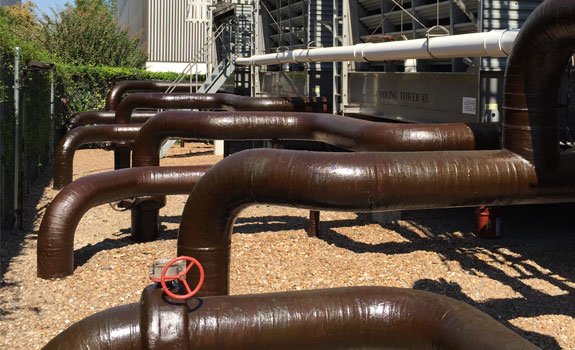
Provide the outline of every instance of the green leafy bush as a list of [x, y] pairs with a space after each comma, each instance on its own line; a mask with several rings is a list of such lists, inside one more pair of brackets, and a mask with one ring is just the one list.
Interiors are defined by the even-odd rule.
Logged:
[[107, 67], [77, 66], [63, 65], [58, 67], [58, 74], [62, 88], [60, 99], [66, 102], [68, 111], [68, 115], [82, 111], [102, 109], [104, 107], [106, 94], [109, 89], [118, 82], [122, 80], [163, 80], [172, 81], [176, 79], [179, 74], [173, 73], [163, 73], [151, 72], [140, 69], [130, 68]]

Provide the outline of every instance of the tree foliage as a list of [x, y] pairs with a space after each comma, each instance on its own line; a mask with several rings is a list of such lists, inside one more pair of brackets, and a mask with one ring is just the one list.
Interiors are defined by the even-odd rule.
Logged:
[[21, 51], [21, 56], [23, 60], [52, 60], [54, 59], [43, 47], [40, 37], [41, 26], [37, 21], [34, 13], [35, 5], [31, 2], [26, 2], [19, 6], [8, 6], [0, 7], [0, 56], [9, 62], [9, 58], [13, 56], [15, 47], [20, 47]]
[[75, 6], [67, 4], [63, 10], [52, 17], [44, 15], [42, 19], [42, 40], [46, 49], [61, 59], [63, 63], [74, 65], [109, 66], [142, 68], [146, 61], [146, 54], [138, 45], [138, 40], [130, 37], [126, 29], [120, 27], [115, 19], [110, 7], [114, 5], [114, 1], [90, 0], [76, 0]]

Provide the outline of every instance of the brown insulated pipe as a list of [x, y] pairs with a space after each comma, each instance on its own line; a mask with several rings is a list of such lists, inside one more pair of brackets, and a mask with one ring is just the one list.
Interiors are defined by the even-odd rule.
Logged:
[[64, 277], [73, 273], [74, 267], [74, 251], [73, 247], [75, 230], [85, 212], [91, 208], [98, 205], [127, 198], [142, 196], [189, 193], [195, 184], [209, 166], [180, 166], [178, 167], [144, 167], [101, 173], [80, 178], [67, 186], [55, 197], [45, 213], [38, 234], [37, 256], [38, 276], [47, 279]]
[[[224, 139], [228, 140], [265, 139], [315, 140], [356, 151], [418, 151], [441, 150], [471, 150], [479, 148], [500, 148], [499, 127], [495, 124], [472, 125], [462, 124], [397, 124], [372, 122], [328, 114], [292, 112], [209, 112], [167, 111], [159, 114], [143, 125], [133, 147], [133, 166], [159, 166], [159, 150], [163, 141], [168, 137], [174, 137], [204, 139]], [[140, 221], [150, 216], [157, 217], [165, 199], [156, 197], [139, 203], [132, 208], [132, 234], [136, 240], [154, 240], [158, 234], [157, 227], [143, 225]]]
[[131, 113], [136, 108], [163, 108], [178, 109], [187, 108], [210, 109], [222, 109], [236, 111], [289, 111], [312, 112], [325, 112], [327, 107], [324, 98], [288, 97], [249, 97], [223, 93], [209, 94], [192, 94], [174, 93], [170, 94], [162, 93], [134, 93], [125, 97], [121, 102], [116, 110], [116, 124], [129, 124], [131, 121]]
[[159, 165], [159, 150], [163, 141], [168, 137], [204, 139], [247, 140], [279, 139], [319, 141], [350, 150], [359, 151], [387, 151], [392, 152], [409, 151], [497, 149], [501, 147], [499, 125], [490, 123], [482, 124], [404, 124], [373, 122], [330, 114], [266, 111], [268, 112], [210, 112], [166, 111], [158, 114], [143, 125], [135, 141], [133, 149], [133, 166]]
[[[87, 111], [74, 114], [70, 119], [68, 123], [70, 128], [87, 125], [96, 124], [111, 124], [115, 123], [115, 111], [123, 98], [125, 93], [138, 91], [161, 92], [165, 92], [168, 88], [172, 88], [173, 83], [171, 81], [151, 80], [127, 80], [116, 83], [108, 92], [105, 101], [105, 111]], [[132, 123], [144, 123], [150, 117], [158, 112], [132, 112]], [[184, 92], [190, 92], [190, 82], [182, 82], [173, 87], [175, 92], [179, 93]]]
[[[124, 98], [118, 107], [116, 113], [116, 124], [129, 124], [131, 121], [131, 113], [136, 108], [155, 108], [178, 109], [184, 108], [240, 110], [259, 111], [257, 110], [270, 111], [291, 111], [314, 112], [324, 112], [328, 109], [325, 98], [287, 97], [248, 97], [222, 93], [216, 94], [175, 94], [153, 93], [133, 93]], [[129, 150], [118, 148], [115, 152], [115, 169], [126, 168], [130, 167], [130, 159]]]
[[[495, 148], [499, 146], [499, 131], [497, 125], [491, 124], [469, 126], [464, 124], [418, 125], [376, 123], [326, 114], [320, 114], [285, 112], [272, 113], [268, 112], [194, 112], [168, 111], [160, 114], [148, 123], [138, 139], [139, 151], [135, 153], [134, 166], [159, 165], [158, 150], [164, 135], [195, 138], [256, 139], [263, 137], [316, 140], [356, 150], [385, 150], [468, 149], [479, 147]], [[86, 127], [79, 127], [70, 131], [61, 141], [55, 153], [54, 174], [54, 189], [60, 189], [72, 181], [74, 151], [81, 145], [90, 142], [115, 141], [132, 141], [140, 129], [139, 125], [97, 125]], [[141, 241], [154, 239], [158, 234], [156, 226], [144, 224], [151, 217], [157, 217], [157, 212], [165, 200], [163, 197], [160, 202], [146, 201], [139, 202], [132, 211], [133, 237]]]
[[138, 349], [272, 349], [276, 350], [299, 349], [459, 349], [473, 350], [496, 349], [519, 350], [538, 349], [534, 345], [511, 331], [486, 314], [468, 305], [450, 298], [424, 291], [384, 287], [358, 287], [248, 295], [212, 297], [193, 299], [185, 303], [170, 303], [159, 287], [149, 286], [144, 291], [140, 302], [103, 311], [72, 325], [47, 344], [44, 349], [106, 349], [115, 350]]
[[108, 309], [97, 313], [82, 320], [74, 324], [64, 331], [59, 334], [41, 349], [50, 350], [90, 350], [94, 349], [103, 350], [112, 350], [116, 349], [137, 350], [143, 349], [141, 342], [141, 337], [139, 321], [140, 307], [138, 303], [134, 303]]
[[[465, 206], [569, 202], [575, 200], [575, 159], [572, 153], [559, 157], [552, 145], [556, 139], [548, 130], [558, 130], [547, 121], [557, 122], [557, 109], [548, 108], [547, 104], [556, 105], [556, 93], [542, 91], [544, 98], [534, 95], [539, 89], [527, 85], [534, 84], [549, 88], [554, 87], [558, 72], [562, 72], [575, 45], [575, 2], [568, 0], [547, 0], [535, 10], [523, 27], [508, 63], [506, 76], [504, 138], [505, 149], [501, 151], [467, 151], [453, 152], [324, 154], [273, 150], [253, 150], [240, 153], [222, 160], [200, 180], [186, 203], [178, 237], [178, 255], [191, 255], [202, 261], [206, 269], [205, 295], [227, 294], [228, 290], [230, 230], [234, 219], [241, 209], [252, 203], [289, 205], [313, 209], [326, 209], [360, 211], [435, 208]], [[531, 43], [541, 41], [535, 38], [545, 38], [544, 53], [561, 55], [560, 59], [541, 59], [546, 54], [529, 52], [524, 49], [525, 45], [535, 50]], [[197, 277], [192, 275], [188, 282], [193, 283]], [[543, 160], [548, 152], [550, 161]]]
[[173, 87], [173, 82], [169, 81], [153, 80], [125, 80], [117, 83], [110, 89], [106, 97], [105, 106], [105, 110], [110, 111], [115, 111], [120, 103], [125, 93], [139, 91], [146, 91], [165, 92], [170, 88], [174, 87], [174, 92], [178, 93], [183, 92], [191, 92], [190, 86], [190, 82], [182, 82]]
[[[80, 112], [75, 114], [69, 119], [68, 123], [68, 127], [72, 129], [80, 126], [106, 124], [114, 124], [115, 120], [115, 111], [88, 111], [84, 112]], [[147, 121], [151, 117], [157, 114], [157, 111], [136, 111], [132, 113], [132, 117], [131, 122], [135, 124], [141, 124]]]
[[[555, 179], [555, 186], [538, 186], [535, 167], [518, 155], [506, 150], [492, 151], [453, 151], [397, 153], [339, 153], [305, 152], [265, 149], [242, 151], [220, 161], [202, 177], [190, 195], [183, 211], [178, 237], [178, 254], [196, 257], [205, 266], [206, 276], [202, 295], [221, 295], [228, 294], [231, 233], [234, 220], [242, 209], [255, 203], [292, 206], [306, 209], [362, 212], [473, 206], [568, 202], [575, 200], [575, 169], [573, 161], [566, 163], [564, 177]], [[192, 276], [189, 283], [195, 283], [196, 276]]]
[[532, 13], [524, 24], [515, 42], [512, 54], [508, 61], [505, 77], [504, 107], [504, 147], [521, 155], [536, 165], [540, 176], [545, 172], [554, 171], [559, 164], [559, 130], [558, 117], [560, 80], [568, 61], [573, 54], [575, 47], [575, 2], [571, 0], [549, 0], [544, 2]]
[[75, 151], [82, 145], [89, 143], [103, 142], [112, 141], [129, 142], [133, 141], [140, 129], [141, 124], [119, 125], [95, 125], [78, 127], [71, 130], [61, 139], [54, 153], [54, 171], [53, 188], [58, 190], [73, 181], [73, 162]]

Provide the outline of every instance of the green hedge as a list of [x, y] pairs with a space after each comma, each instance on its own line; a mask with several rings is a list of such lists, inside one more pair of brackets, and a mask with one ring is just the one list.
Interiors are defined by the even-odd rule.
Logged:
[[[163, 73], [151, 72], [140, 69], [130, 68], [102, 67], [80, 66], [69, 66], [63, 65], [57, 67], [60, 90], [60, 96], [57, 97], [66, 103], [67, 111], [68, 115], [63, 118], [64, 120], [71, 115], [78, 112], [90, 110], [98, 110], [104, 107], [106, 94], [110, 88], [118, 82], [124, 80], [162, 80], [173, 81], [177, 78], [178, 74], [174, 73]], [[202, 76], [198, 80], [202, 80], [206, 77]], [[189, 76], [183, 79], [188, 80]]]

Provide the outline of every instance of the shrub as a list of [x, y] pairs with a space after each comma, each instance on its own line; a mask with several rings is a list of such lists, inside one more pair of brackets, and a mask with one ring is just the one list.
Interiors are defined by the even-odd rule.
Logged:
[[64, 65], [58, 67], [58, 74], [62, 88], [62, 96], [59, 97], [67, 103], [68, 115], [82, 111], [103, 109], [104, 104], [107, 91], [118, 82], [122, 80], [163, 80], [172, 81], [176, 79], [179, 74], [173, 73], [159, 73], [146, 71], [142, 69], [130, 68], [107, 67], [77, 66]]

